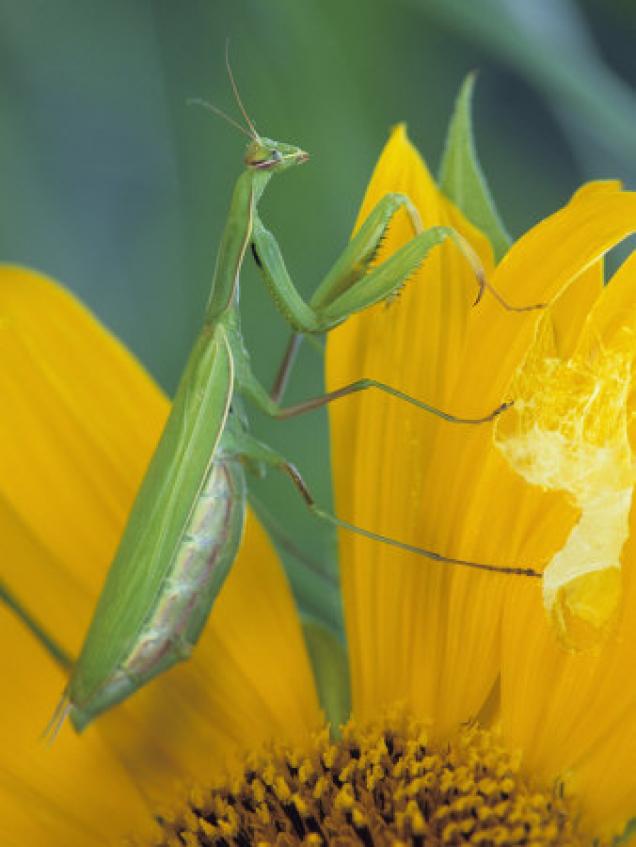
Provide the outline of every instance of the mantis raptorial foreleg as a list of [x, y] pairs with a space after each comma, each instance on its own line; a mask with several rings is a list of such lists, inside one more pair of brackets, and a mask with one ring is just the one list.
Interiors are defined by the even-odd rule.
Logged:
[[[388, 194], [379, 201], [308, 302], [304, 301], [292, 282], [276, 239], [265, 227], [258, 216], [253, 217], [252, 249], [266, 284], [279, 310], [295, 330], [280, 367], [272, 390], [268, 397], [251, 375], [245, 380], [245, 390], [264, 412], [278, 418], [288, 418], [319, 407], [341, 397], [371, 388], [375, 388], [451, 422], [462, 423], [485, 423], [510, 406], [506, 402], [489, 413], [478, 418], [462, 418], [437, 409], [383, 383], [364, 378], [329, 393], [285, 409], [280, 406], [293, 362], [297, 354], [303, 333], [315, 334], [329, 330], [353, 314], [390, 297], [420, 265], [432, 247], [442, 243], [447, 238], [453, 241], [469, 263], [474, 272], [478, 289], [475, 303], [479, 302], [485, 289], [489, 289], [504, 308], [514, 311], [528, 311], [542, 306], [511, 307], [488, 283], [478, 258], [473, 249], [459, 233], [448, 227], [434, 227], [423, 231], [419, 214], [409, 198], [401, 194]], [[370, 268], [392, 218], [401, 207], [405, 209], [413, 226], [414, 238], [377, 267]]]
[[408, 196], [400, 193], [390, 193], [382, 197], [371, 211], [331, 269], [326, 275], [312, 296], [309, 304], [317, 311], [331, 303], [340, 295], [365, 276], [377, 254], [382, 242], [395, 215], [401, 208], [406, 212], [415, 236], [423, 232], [424, 228], [418, 211]]
[[[241, 388], [265, 413], [278, 418], [289, 418], [320, 407], [348, 395], [374, 388], [451, 422], [476, 424], [490, 421], [510, 404], [503, 404], [487, 414], [476, 418], [465, 418], [447, 413], [377, 380], [363, 378], [326, 394], [286, 408], [280, 405], [291, 367], [299, 346], [302, 333], [316, 333], [328, 330], [352, 314], [389, 297], [408, 277], [422, 262], [432, 247], [450, 238], [461, 245], [458, 234], [448, 227], [435, 227], [422, 231], [418, 213], [409, 199], [401, 194], [389, 194], [380, 200], [309, 301], [304, 301], [291, 280], [276, 239], [255, 216], [252, 238], [253, 251], [267, 286], [279, 309], [296, 331], [287, 350], [272, 391], [269, 395], [254, 377], [246, 361], [238, 366], [238, 381]], [[415, 233], [415, 237], [383, 263], [369, 270], [383, 237], [394, 214], [401, 206], [407, 210]], [[476, 260], [474, 254], [463, 251], [474, 268]], [[481, 292], [483, 282], [476, 273], [476, 281]]]
[[[291, 280], [279, 247], [273, 235], [255, 217], [253, 231], [253, 241], [263, 276], [277, 306], [297, 333], [319, 333], [331, 329], [349, 316], [389, 297], [420, 265], [431, 249], [453, 235], [455, 231], [446, 227], [434, 227], [420, 233], [379, 266], [368, 270], [391, 215], [406, 199], [399, 195], [388, 195], [376, 207], [309, 302], [304, 301]], [[266, 413], [274, 417], [290, 417], [326, 404], [341, 397], [371, 388], [375, 388], [447, 420], [466, 423], [479, 423], [489, 420], [508, 406], [501, 406], [486, 415], [471, 420], [448, 414], [376, 380], [362, 379], [322, 396], [287, 409], [282, 408], [277, 401], [283, 392], [290, 366], [297, 349], [295, 339], [288, 351], [271, 397], [251, 373], [246, 356], [237, 365], [237, 378], [240, 388]]]
[[[418, 213], [409, 198], [401, 194], [388, 194], [379, 201], [308, 302], [303, 299], [294, 285], [288, 272], [279, 246], [273, 234], [266, 228], [258, 215], [254, 214], [252, 229], [252, 249], [266, 285], [276, 305], [296, 333], [321, 333], [333, 328], [350, 316], [394, 295], [422, 263], [432, 248], [450, 238], [474, 270], [478, 290], [475, 302], [479, 301], [485, 289], [490, 290], [504, 309], [523, 312], [543, 308], [544, 304], [517, 307], [510, 304], [489, 284], [477, 255], [469, 243], [452, 227], [434, 226], [424, 230]], [[392, 218], [401, 207], [407, 211], [415, 234], [413, 238], [377, 267], [371, 267]]]
[[[322, 281], [308, 303], [304, 301], [291, 281], [276, 239], [265, 227], [257, 214], [254, 218], [252, 236], [252, 248], [266, 285], [284, 317], [299, 332], [324, 332], [339, 322], [326, 319], [321, 310], [330, 304], [366, 275], [392, 219], [401, 207], [407, 212], [415, 236], [422, 233], [423, 229], [419, 213], [409, 198], [403, 194], [391, 193], [384, 196], [376, 205], [346, 248]], [[396, 281], [394, 277], [384, 296], [392, 293]], [[431, 241], [424, 250], [424, 256], [432, 245]]]
[[[360, 245], [354, 238], [334, 267], [339, 271], [337, 275], [331, 270], [309, 302], [304, 300], [292, 282], [276, 239], [264, 226], [260, 219], [255, 216], [252, 234], [253, 242], [263, 277], [272, 298], [285, 319], [297, 333], [323, 333], [333, 328], [350, 316], [393, 295], [424, 260], [432, 248], [442, 243], [453, 231], [445, 227], [434, 227], [419, 233], [382, 264], [369, 270], [385, 228], [378, 234], [374, 245], [367, 241]], [[363, 245], [364, 250], [353, 250]]]

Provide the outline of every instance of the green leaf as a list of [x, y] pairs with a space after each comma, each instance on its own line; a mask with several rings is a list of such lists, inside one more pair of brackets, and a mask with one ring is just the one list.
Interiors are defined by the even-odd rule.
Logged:
[[510, 246], [510, 239], [498, 215], [484, 176], [478, 161], [474, 142], [471, 111], [472, 99], [476, 75], [472, 72], [466, 78], [460, 90], [448, 131], [440, 172], [440, 188], [454, 202], [470, 221], [484, 233], [491, 243], [498, 262]]
[[614, 840], [612, 847], [618, 847], [621, 845], [627, 844], [630, 840], [636, 836], [636, 818], [632, 818], [627, 824], [622, 834]]
[[306, 642], [315, 677], [320, 703], [331, 726], [331, 732], [334, 737], [339, 736], [339, 727], [348, 720], [350, 712], [350, 691], [347, 652], [342, 642], [331, 630], [314, 620], [305, 618], [302, 623]]

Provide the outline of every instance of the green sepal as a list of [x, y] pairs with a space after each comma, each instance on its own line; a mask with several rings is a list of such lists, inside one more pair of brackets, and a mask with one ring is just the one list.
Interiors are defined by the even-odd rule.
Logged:
[[475, 71], [466, 77], [458, 95], [448, 131], [440, 171], [439, 182], [441, 190], [490, 241], [497, 261], [501, 259], [510, 246], [511, 240], [499, 216], [477, 157], [472, 124], [472, 100], [476, 76]]
[[325, 713], [326, 719], [331, 726], [332, 737], [339, 737], [340, 727], [348, 720], [350, 713], [350, 687], [347, 651], [341, 640], [329, 629], [314, 619], [303, 618], [303, 631], [314, 673], [320, 704]]
[[636, 816], [627, 823], [623, 832], [621, 835], [616, 837], [612, 843], [612, 847], [618, 847], [629, 843], [636, 835]]

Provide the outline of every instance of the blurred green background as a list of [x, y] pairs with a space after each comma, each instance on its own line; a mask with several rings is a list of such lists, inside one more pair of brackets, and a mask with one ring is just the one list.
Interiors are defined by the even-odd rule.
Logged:
[[[619, 177], [633, 187], [636, 176], [636, 99], [630, 86], [636, 78], [636, 6], [629, 0], [206, 0], [5, 0], [0, 6], [1, 173], [0, 244], [2, 260], [29, 264], [59, 279], [75, 291], [138, 356], [169, 394], [173, 391], [199, 323], [233, 183], [240, 170], [245, 139], [223, 122], [186, 101], [200, 96], [235, 114], [224, 64], [224, 44], [229, 36], [234, 69], [247, 106], [261, 133], [301, 145], [313, 154], [310, 164], [272, 183], [261, 213], [281, 242], [291, 271], [302, 292], [310, 293], [346, 241], [371, 170], [391, 124], [403, 119], [430, 164], [436, 169], [454, 96], [466, 72], [480, 69], [476, 100], [476, 130], [480, 156], [503, 217], [514, 236], [565, 202], [578, 183], [592, 177]], [[320, 503], [330, 503], [326, 416], [316, 413], [284, 425], [253, 415], [255, 432], [297, 462]], [[270, 384], [288, 335], [249, 262], [241, 283], [244, 329], [258, 376]], [[271, 478], [253, 487], [294, 539], [320, 563], [328, 562], [334, 540], [306, 515], [287, 482]], [[316, 591], [323, 578], [292, 565], [294, 587], [304, 608], [337, 624], [340, 613], [336, 591]], [[306, 347], [293, 378], [289, 400], [300, 400], [321, 391], [321, 355]]]

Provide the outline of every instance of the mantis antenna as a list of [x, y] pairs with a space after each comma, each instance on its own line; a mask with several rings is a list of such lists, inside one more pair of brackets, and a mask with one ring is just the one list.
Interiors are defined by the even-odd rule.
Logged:
[[190, 98], [186, 101], [188, 105], [193, 105], [200, 106], [222, 118], [231, 125], [250, 138], [253, 137], [249, 131], [219, 108], [207, 101], [201, 98]]
[[226, 43], [226, 67], [235, 99], [241, 113], [246, 122], [249, 129], [245, 127], [222, 110], [208, 101], [201, 98], [190, 98], [186, 101], [188, 105], [196, 105], [200, 106], [222, 118], [228, 123], [253, 140], [260, 142], [261, 139], [248, 115], [240, 96], [239, 90], [232, 71], [229, 58], [229, 39]]
[[256, 140], [260, 142], [260, 137], [245, 108], [241, 98], [237, 84], [234, 77], [230, 62], [229, 53], [229, 38], [226, 41], [225, 57], [226, 67], [234, 95], [238, 106], [251, 132], [252, 137]]
[[186, 102], [188, 106], [201, 106], [209, 111], [222, 118], [249, 138], [252, 138], [252, 134], [245, 129], [238, 121], [236, 121], [212, 103], [199, 97], [190, 97]]

